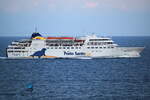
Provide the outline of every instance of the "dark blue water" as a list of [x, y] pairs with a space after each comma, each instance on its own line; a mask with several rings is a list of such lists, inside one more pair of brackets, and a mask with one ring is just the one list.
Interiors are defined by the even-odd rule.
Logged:
[[[123, 46], [144, 46], [146, 47], [142, 53], [142, 58], [116, 59], [90, 59], [86, 60], [74, 59], [44, 59], [22, 60], [8, 60], [0, 59], [0, 100], [150, 100], [150, 37], [112, 37], [116, 42]], [[5, 56], [5, 49], [7, 45], [11, 43], [11, 41], [20, 39], [18, 37], [0, 37], [0, 56]], [[28, 85], [33, 85], [33, 91], [27, 89]]]

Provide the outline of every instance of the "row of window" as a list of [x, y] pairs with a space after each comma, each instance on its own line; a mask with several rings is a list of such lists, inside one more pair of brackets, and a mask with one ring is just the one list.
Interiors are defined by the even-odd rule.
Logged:
[[[48, 47], [47, 49], [81, 49], [81, 47], [49, 47], [51, 48]], [[107, 48], [113, 48], [115, 47], [111, 47], [107, 46], [109, 47], [87, 47], [87, 49], [97, 49], [100, 48], [98, 49]]]
[[110, 44], [114, 44], [111, 42], [90, 42], [86, 44], [89, 45], [103, 45]]
[[115, 48], [113, 47], [87, 47], [87, 49], [96, 49], [101, 48], [99, 49], [106, 48]]
[[84, 44], [45, 44], [48, 46], [82, 46]]
[[[81, 47], [50, 47], [50, 48], [51, 49], [81, 49]], [[49, 46], [48, 48], [46, 49], [49, 49]]]
[[20, 47], [25, 46], [26, 47], [32, 45], [30, 44], [11, 44], [11, 46], [22, 46]]
[[8, 49], [25, 49], [25, 47], [8, 47]]
[[88, 41], [106, 41], [111, 39], [91, 39]]
[[7, 51], [10, 52], [29, 52], [27, 51]]
[[29, 44], [33, 42], [31, 41], [22, 41], [18, 43], [29, 43]]

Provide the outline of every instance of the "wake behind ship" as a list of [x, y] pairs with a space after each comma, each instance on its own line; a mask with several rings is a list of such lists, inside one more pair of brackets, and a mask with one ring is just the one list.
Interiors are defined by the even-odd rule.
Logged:
[[44, 37], [40, 34], [38, 32], [34, 32], [31, 37], [32, 38], [26, 39], [24, 39], [17, 41], [12, 42], [9, 46], [8, 44], [7, 53], [7, 57], [10, 58], [88, 58], [86, 57], [93, 58], [114, 58], [134, 57], [140, 57], [140, 54], [144, 47], [121, 47], [116, 44], [111, 38], [102, 37], [98, 37], [95, 35], [88, 36], [82, 37]]

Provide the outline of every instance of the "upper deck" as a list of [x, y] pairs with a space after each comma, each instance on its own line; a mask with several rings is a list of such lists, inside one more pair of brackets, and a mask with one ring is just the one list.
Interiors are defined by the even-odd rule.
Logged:
[[79, 46], [80, 47], [85, 46], [89, 48], [104, 46], [106, 47], [106, 46], [110, 48], [113, 47], [117, 46], [111, 38], [102, 37], [98, 37], [95, 35], [91, 35], [83, 37], [44, 37], [38, 33], [33, 33], [30, 39], [23, 39], [19, 41], [15, 41], [10, 44], [7, 49], [15, 50], [24, 49], [27, 47], [33, 48], [48, 47], [56, 47], [60, 46], [67, 47], [74, 46], [72, 47], [76, 46], [75, 47]]

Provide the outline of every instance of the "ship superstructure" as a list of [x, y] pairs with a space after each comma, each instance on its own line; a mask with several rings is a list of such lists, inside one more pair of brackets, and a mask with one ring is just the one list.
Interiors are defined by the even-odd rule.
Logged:
[[7, 49], [7, 56], [10, 58], [53, 58], [77, 58], [82, 57], [101, 58], [105, 58], [124, 57], [140, 57], [140, 54], [144, 47], [121, 47], [116, 44], [111, 38], [102, 37], [98, 37], [95, 35], [94, 34], [89, 36], [81, 37], [44, 37], [40, 34], [36, 32], [34, 33], [33, 33], [30, 39], [24, 39], [19, 41], [15, 41], [10, 44]]

